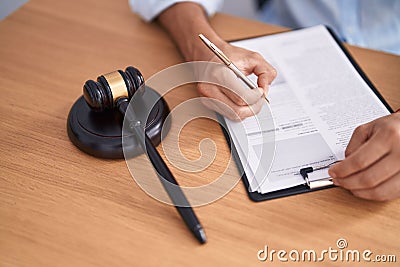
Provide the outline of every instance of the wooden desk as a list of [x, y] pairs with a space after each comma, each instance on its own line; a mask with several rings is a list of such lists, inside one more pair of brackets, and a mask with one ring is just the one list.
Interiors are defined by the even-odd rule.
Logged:
[[[346, 238], [350, 249], [370, 249], [376, 254], [395, 254], [400, 261], [400, 200], [384, 203], [376, 203], [359, 199], [339, 188], [254, 204], [247, 198], [244, 186], [240, 183], [228, 195], [212, 204], [195, 209], [207, 232], [209, 242], [201, 247], [186, 229], [174, 208], [160, 203], [146, 195], [131, 178], [124, 161], [101, 160], [85, 155], [71, 144], [66, 133], [66, 119], [71, 105], [81, 94], [81, 89], [85, 80], [106, 72], [132, 65], [138, 67], [146, 77], [183, 60], [168, 37], [157, 25], [144, 23], [130, 11], [127, 1], [69, 1], [33, 0], [0, 23], [0, 128], [0, 166], [0, 266], [253, 266], [261, 263], [257, 259], [257, 252], [266, 245], [271, 249], [299, 250], [336, 248], [336, 240]], [[393, 108], [400, 107], [400, 57], [353, 47], [348, 48]], [[192, 123], [181, 139], [184, 155], [198, 154], [198, 141], [206, 137], [212, 138], [218, 146], [220, 158], [230, 154], [218, 125], [207, 120], [200, 120]], [[225, 39], [229, 40], [274, 32], [280, 28], [219, 14], [212, 19], [212, 24]], [[171, 107], [197, 94], [192, 86], [183, 90], [178, 90], [166, 97]], [[212, 174], [220, 172], [224, 162], [218, 159], [208, 171]], [[325, 260], [324, 267], [342, 264]], [[178, 177], [179, 182], [185, 183], [185, 179]], [[234, 169], [231, 175], [238, 175]]]

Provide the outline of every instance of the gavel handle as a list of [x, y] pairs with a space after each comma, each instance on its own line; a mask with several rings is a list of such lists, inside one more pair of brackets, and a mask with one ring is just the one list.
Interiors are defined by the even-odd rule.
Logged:
[[150, 139], [145, 132], [145, 122], [142, 122], [136, 118], [136, 116], [132, 110], [128, 110], [129, 102], [128, 98], [122, 98], [117, 100], [116, 105], [117, 103], [118, 108], [122, 115], [127, 116], [128, 121], [131, 123], [131, 128], [134, 132], [142, 148], [147, 155], [157, 173], [158, 176], [164, 188], [181, 216], [185, 222], [187, 226], [201, 243], [205, 243], [205, 235], [198, 219], [191, 207], [189, 202], [181, 188], [171, 172]]

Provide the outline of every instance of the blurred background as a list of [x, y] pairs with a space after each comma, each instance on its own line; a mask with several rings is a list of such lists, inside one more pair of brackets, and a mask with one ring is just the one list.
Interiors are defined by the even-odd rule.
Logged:
[[[221, 12], [246, 18], [256, 20], [258, 19], [268, 23], [285, 26], [291, 28], [296, 28], [307, 27], [319, 24], [329, 25], [338, 36], [340, 40], [350, 44], [400, 55], [400, 21], [399, 17], [400, 7], [400, 0], [388, 0], [382, 1], [378, 0], [348, 1], [335, 0], [327, 1], [284, 1], [278, 0], [274, 1], [262, 0], [225, 0]], [[0, 0], [0, 20], [3, 19], [30, 0]]]
[[[256, 4], [252, 1], [234, 0], [224, 1], [224, 6], [222, 12], [234, 15], [256, 19]], [[29, 0], [0, 0], [0, 20], [4, 19], [7, 16], [16, 10], [25, 3]]]

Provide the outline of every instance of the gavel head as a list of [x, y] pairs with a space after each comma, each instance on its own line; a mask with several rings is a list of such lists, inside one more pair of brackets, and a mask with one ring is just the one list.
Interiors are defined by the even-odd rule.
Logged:
[[101, 111], [110, 110], [115, 107], [116, 100], [122, 97], [131, 98], [140, 87], [144, 85], [144, 79], [139, 70], [131, 66], [125, 69], [125, 71], [119, 70], [99, 76], [96, 81], [90, 80], [86, 81], [83, 88], [83, 95], [88, 105], [95, 111]]

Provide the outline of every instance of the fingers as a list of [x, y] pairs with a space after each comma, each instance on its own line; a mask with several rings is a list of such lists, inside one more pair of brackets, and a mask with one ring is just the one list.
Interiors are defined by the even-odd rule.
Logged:
[[400, 166], [399, 162], [400, 154], [400, 114], [392, 114], [373, 121], [358, 128], [354, 133], [347, 149], [346, 158], [341, 162], [336, 164], [329, 169], [329, 173], [334, 179], [334, 183], [349, 190], [355, 195], [362, 198], [382, 201], [389, 200], [400, 197]]
[[275, 68], [270, 65], [263, 57], [262, 60], [259, 64], [257, 64], [253, 70], [253, 72], [258, 78], [257, 82], [258, 86], [264, 89], [264, 92], [267, 92], [269, 86], [276, 77], [277, 76], [277, 72]]
[[365, 169], [380, 159], [387, 154], [390, 150], [390, 143], [386, 141], [380, 133], [376, 133], [369, 139], [364, 143], [354, 152], [347, 157], [342, 161], [332, 166], [329, 170], [329, 175], [333, 178], [342, 177], [346, 177], [350, 175], [361, 171]]
[[231, 79], [222, 83], [225, 86], [221, 86], [217, 88], [222, 92], [231, 100], [237, 105], [242, 106], [252, 105], [259, 101], [263, 96], [263, 90], [252, 90], [245, 86], [240, 82], [236, 76], [232, 73], [234, 77]]
[[251, 56], [247, 58], [247, 60], [238, 68], [246, 75], [254, 73], [257, 77], [257, 83], [259, 87], [259, 90], [250, 90], [244, 86], [237, 78], [234, 74], [230, 79], [228, 83], [231, 86], [226, 86], [230, 89], [223, 89], [223, 92], [234, 102], [239, 105], [251, 105], [259, 101], [259, 97], [266, 97], [268, 92], [269, 86], [275, 78], [277, 74], [276, 70], [258, 53], [251, 52]]
[[360, 147], [368, 138], [370, 136], [372, 128], [372, 124], [365, 124], [356, 128], [350, 140], [345, 152], [345, 156], [347, 157]]
[[253, 73], [258, 77], [257, 82], [258, 86], [263, 89], [264, 94], [266, 97], [269, 87], [269, 86], [276, 77], [277, 76], [277, 72], [275, 68], [271, 65], [258, 53], [252, 53], [252, 55], [248, 64], [251, 67], [246, 71], [250, 74]]
[[353, 190], [352, 192], [355, 196], [366, 199], [380, 201], [387, 201], [395, 199], [400, 197], [400, 174], [398, 174], [393, 176], [389, 179], [383, 183], [376, 187], [370, 188], [369, 189]]
[[245, 86], [242, 81], [238, 79], [236, 75], [227, 67], [221, 64], [211, 64], [201, 71], [206, 74], [209, 82], [215, 84], [214, 86], [208, 85], [200, 85], [198, 89], [201, 95], [212, 97], [217, 90], [223, 93], [233, 102], [237, 105], [242, 106], [249, 106], [257, 103], [262, 96], [263, 92], [259, 90], [252, 90]]
[[365, 189], [372, 188], [376, 187], [388, 180], [392, 177], [400, 173], [400, 167], [398, 164], [398, 159], [400, 155], [388, 155], [383, 158], [365, 170], [361, 171], [357, 173], [344, 178], [340, 178], [334, 179], [334, 184], [342, 187], [352, 191], [355, 190]]
[[234, 90], [231, 88], [220, 87], [215, 89], [219, 90], [229, 98], [235, 105], [242, 106], [247, 106], [252, 105], [256, 103], [261, 99], [263, 95], [263, 91], [261, 90], [251, 90], [247, 88], [243, 87], [242, 86], [242, 90], [246, 90], [243, 92], [236, 92], [239, 90]]
[[[241, 120], [247, 117], [252, 116], [260, 111], [265, 102], [264, 98], [268, 91], [269, 85], [277, 75], [275, 70], [260, 54], [241, 48], [227, 44], [222, 48], [238, 68], [242, 72], [246, 75], [255, 74], [257, 77], [258, 90], [256, 89], [252, 90], [243, 84], [229, 68], [221, 64], [209, 64], [194, 71], [198, 76], [208, 79], [200, 79], [208, 82], [209, 84], [202, 83], [198, 85], [198, 90], [201, 96], [212, 98], [210, 101], [202, 100], [204, 105], [226, 116], [231, 119], [237, 120]], [[220, 62], [219, 58], [215, 58], [216, 62]], [[214, 100], [222, 101], [220, 103]]]
[[209, 84], [202, 83], [198, 85], [198, 90], [201, 96], [203, 96], [206, 98], [202, 98], [202, 102], [206, 107], [215, 111], [223, 115], [232, 120], [237, 121], [242, 120], [248, 117], [253, 116], [259, 112], [264, 104], [263, 98], [258, 98], [258, 101], [252, 104], [248, 105], [241, 106], [234, 102], [226, 95], [221, 91], [220, 91], [218, 86]]

